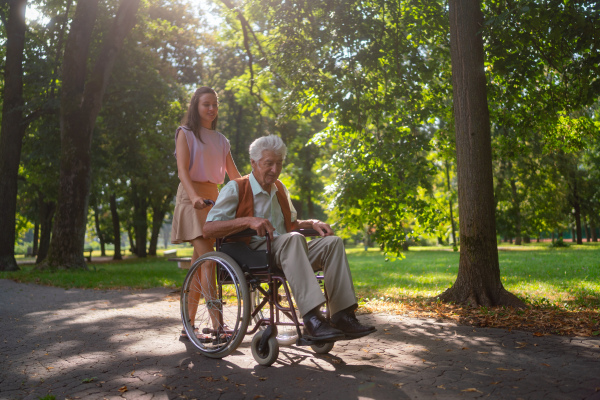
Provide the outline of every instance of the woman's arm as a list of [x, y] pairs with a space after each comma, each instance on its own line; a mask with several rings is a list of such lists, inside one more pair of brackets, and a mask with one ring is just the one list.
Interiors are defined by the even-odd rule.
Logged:
[[229, 152], [226, 158], [226, 170], [230, 180], [232, 180], [240, 178], [241, 176], [237, 168], [231, 155], [231, 152]]
[[178, 135], [177, 134], [176, 147], [178, 176], [195, 209], [202, 209], [208, 206], [204, 202], [204, 198], [197, 195], [194, 189], [189, 172], [190, 156], [190, 152], [184, 131], [180, 131]]

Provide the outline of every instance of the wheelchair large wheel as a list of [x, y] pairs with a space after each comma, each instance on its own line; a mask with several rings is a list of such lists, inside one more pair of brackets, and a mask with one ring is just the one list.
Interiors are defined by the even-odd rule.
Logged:
[[[250, 319], [250, 302], [248, 286], [242, 270], [232, 258], [222, 252], [211, 252], [205, 254], [197, 260], [189, 270], [182, 287], [181, 298], [181, 313], [183, 325], [189, 339], [200, 351], [203, 355], [213, 358], [222, 358], [232, 353], [239, 345], [245, 336]], [[206, 283], [203, 288], [201, 281], [202, 274]]]
[[[298, 336], [296, 328], [294, 325], [277, 325], [277, 334], [276, 339], [281, 346], [289, 346], [297, 342]], [[257, 289], [250, 292], [251, 303], [253, 309], [257, 307], [264, 298], [263, 294]], [[254, 316], [255, 323], [264, 318], [268, 319], [270, 314], [268, 303]], [[278, 295], [280, 297], [280, 301], [284, 306], [288, 305], [283, 287], [279, 286]], [[279, 312], [280, 322], [292, 323], [294, 321], [281, 312]], [[268, 290], [268, 285], [264, 284], [261, 286], [266, 290]], [[263, 325], [259, 329], [263, 330], [267, 327]]]

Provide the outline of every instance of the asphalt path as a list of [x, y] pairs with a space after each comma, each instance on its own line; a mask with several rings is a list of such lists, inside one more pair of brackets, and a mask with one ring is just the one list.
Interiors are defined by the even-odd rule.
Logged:
[[317, 355], [308, 347], [281, 347], [277, 363], [270, 367], [259, 366], [252, 357], [249, 336], [234, 353], [220, 360], [205, 358], [186, 340], [179, 340], [180, 322], [178, 296], [165, 289], [107, 291], [57, 288], [0, 280], [0, 399], [50, 399], [52, 395], [57, 399], [455, 399], [481, 398], [508, 399], [600, 399], [600, 339], [550, 336], [536, 337], [530, 332], [477, 328], [431, 319], [417, 319], [385, 314], [359, 315], [360, 319], [377, 326], [377, 333], [358, 340], [337, 342], [330, 355]]

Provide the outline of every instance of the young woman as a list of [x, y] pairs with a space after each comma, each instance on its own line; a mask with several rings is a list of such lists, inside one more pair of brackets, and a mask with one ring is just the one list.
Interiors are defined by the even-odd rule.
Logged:
[[[215, 201], [218, 195], [218, 184], [223, 184], [226, 171], [230, 179], [236, 179], [241, 177], [231, 155], [229, 142], [216, 128], [218, 117], [218, 102], [217, 93], [210, 87], [202, 87], [197, 89], [192, 97], [187, 113], [175, 134], [176, 147], [175, 154], [180, 182], [177, 193], [171, 235], [171, 243], [191, 242], [194, 249], [191, 261], [192, 263], [202, 255], [213, 250], [214, 240], [203, 238], [203, 228], [210, 206], [205, 200]], [[202, 295], [208, 300], [216, 297], [215, 276], [215, 266], [203, 266], [198, 278], [201, 283]], [[188, 305], [190, 317], [195, 317], [201, 293], [197, 292]], [[214, 327], [217, 328], [217, 315], [215, 310], [210, 310]], [[182, 336], [186, 338], [186, 333], [182, 330]]]

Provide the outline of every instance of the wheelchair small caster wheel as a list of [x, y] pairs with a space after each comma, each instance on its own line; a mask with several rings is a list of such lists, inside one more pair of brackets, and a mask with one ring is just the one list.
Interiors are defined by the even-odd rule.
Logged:
[[275, 336], [269, 337], [264, 344], [262, 351], [259, 349], [262, 338], [266, 331], [260, 331], [255, 334], [252, 340], [251, 347], [252, 354], [257, 363], [264, 366], [269, 366], [273, 364], [277, 359], [279, 354], [279, 344]]
[[312, 344], [311, 347], [315, 353], [320, 354], [326, 354], [330, 352], [334, 346], [334, 342], [323, 342], [325, 343]]

